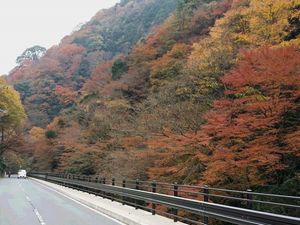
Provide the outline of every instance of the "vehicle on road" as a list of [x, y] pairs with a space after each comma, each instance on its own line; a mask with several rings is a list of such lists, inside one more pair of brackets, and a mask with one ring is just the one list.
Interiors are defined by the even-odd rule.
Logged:
[[18, 173], [18, 179], [21, 178], [25, 178], [26, 179], [27, 178], [27, 174], [26, 170], [19, 170]]

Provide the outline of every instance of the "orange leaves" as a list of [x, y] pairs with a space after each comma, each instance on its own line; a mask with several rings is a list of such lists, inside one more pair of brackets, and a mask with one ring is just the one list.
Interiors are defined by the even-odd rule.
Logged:
[[[293, 146], [287, 147], [289, 140], [285, 136], [287, 132], [295, 131], [281, 129], [283, 121], [282, 115], [294, 109], [297, 104], [295, 102], [299, 95], [300, 81], [299, 83], [300, 71], [299, 65], [300, 59], [300, 54], [294, 47], [278, 48], [271, 48], [264, 47], [254, 50], [243, 52], [242, 56], [235, 69], [230, 73], [224, 76], [222, 80], [230, 88], [227, 92], [228, 96], [231, 100], [227, 99], [216, 101], [214, 110], [207, 115], [208, 123], [202, 127], [202, 131], [211, 135], [211, 145], [214, 150], [206, 173], [212, 176], [206, 180], [215, 184], [220, 182], [224, 185], [218, 178], [211, 175], [224, 171], [224, 166], [223, 156], [226, 162], [230, 162], [230, 159], [226, 159], [227, 154], [231, 155], [233, 166], [237, 167], [236, 171], [245, 171], [248, 185], [256, 185], [271, 181], [275, 178], [278, 172], [284, 169], [289, 165], [283, 162], [283, 155], [288, 153], [295, 155], [299, 154]], [[295, 135], [289, 134], [291, 139]], [[300, 128], [295, 127], [296, 131]], [[219, 162], [221, 167], [218, 169]]]
[[57, 85], [56, 87], [55, 94], [59, 96], [61, 100], [62, 104], [65, 104], [63, 105], [67, 106], [72, 103], [75, 102], [76, 98], [78, 95], [78, 93], [71, 88], [62, 86], [61, 85]]
[[152, 65], [151, 78], [155, 80], [156, 79], [162, 80], [163, 79], [168, 79], [173, 78], [179, 75], [180, 71], [183, 67], [185, 60], [189, 54], [191, 50], [190, 46], [186, 44], [175, 44], [171, 50], [166, 54], [162, 57], [153, 62]]
[[274, 88], [274, 84], [292, 85], [296, 84], [300, 82], [299, 69], [297, 70], [298, 65], [300, 60], [299, 55], [295, 47], [277, 48], [274, 49], [266, 47], [262, 47], [252, 51], [242, 51], [242, 59], [237, 68], [231, 73], [227, 75], [222, 78], [223, 82], [226, 84], [232, 85], [234, 87], [239, 87], [247, 85], [263, 85], [269, 88]]
[[106, 62], [98, 64], [93, 70], [91, 76], [91, 78], [87, 81], [82, 89], [82, 90], [87, 92], [94, 93], [100, 92], [105, 85], [109, 83], [110, 80], [111, 82], [111, 68], [113, 64], [113, 61], [106, 61]]
[[[300, 59], [300, 54], [294, 47], [276, 48], [261, 47], [253, 50], [243, 51], [237, 65], [231, 72], [224, 76], [222, 80], [227, 87], [226, 98], [215, 101], [213, 109], [206, 114], [206, 122], [197, 133], [192, 134], [186, 133], [176, 135], [166, 128], [163, 136], [154, 137], [146, 142], [149, 148], [156, 154], [155, 166], [149, 170], [150, 177], [169, 181], [173, 179], [195, 182], [196, 173], [190, 180], [190, 171], [197, 167], [203, 168], [198, 173], [198, 182], [216, 186], [231, 187], [243, 189], [253, 186], [276, 182], [280, 179], [282, 173], [293, 164], [292, 160], [300, 156], [299, 149], [299, 109], [300, 69], [299, 65]], [[289, 154], [293, 156], [291, 160], [287, 160]]]
[[86, 49], [83, 47], [79, 46], [75, 44], [62, 44], [64, 45], [60, 45], [58, 49], [58, 53], [66, 57], [72, 57], [78, 54], [80, 54]]

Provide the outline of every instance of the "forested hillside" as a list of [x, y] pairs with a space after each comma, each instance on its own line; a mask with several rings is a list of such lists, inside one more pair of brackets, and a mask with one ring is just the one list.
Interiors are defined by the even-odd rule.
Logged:
[[79, 94], [80, 90], [84, 84], [90, 77], [93, 70], [97, 65], [113, 58], [121, 54], [127, 54], [134, 45], [149, 32], [152, 27], [161, 22], [173, 11], [176, 6], [176, 1], [170, 0], [165, 0], [161, 2], [157, 0], [145, 0], [141, 1], [123, 1], [110, 9], [102, 10], [93, 17], [90, 22], [84, 25], [77, 31], [70, 35], [65, 37], [58, 46], [54, 46], [45, 53], [43, 48], [36, 46], [25, 51], [22, 56], [18, 57], [19, 66], [12, 71], [9, 77], [16, 89], [20, 92], [31, 123], [34, 125], [45, 127], [55, 116], [59, 115], [61, 111], [69, 111], [73, 109], [75, 101]]
[[110, 9], [101, 11], [89, 22], [72, 34], [64, 38], [60, 44], [33, 58], [22, 60], [10, 75], [9, 80], [21, 94], [30, 122], [26, 137], [28, 141], [27, 148], [32, 150], [33, 169], [38, 170], [107, 175], [107, 176], [149, 179], [190, 184], [206, 184], [214, 186], [241, 189], [251, 188], [277, 191], [283, 193], [288, 189], [290, 194], [299, 192], [300, 137], [300, 0], [221, 0], [217, 1], [187, 0], [126, 0]]

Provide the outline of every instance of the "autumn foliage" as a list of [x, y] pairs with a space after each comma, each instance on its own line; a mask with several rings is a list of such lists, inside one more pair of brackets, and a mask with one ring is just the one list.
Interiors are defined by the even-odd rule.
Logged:
[[28, 61], [13, 70], [9, 79], [20, 93], [30, 121], [27, 136], [33, 151], [35, 169], [90, 174], [100, 173], [109, 176], [135, 178], [192, 184], [206, 184], [214, 186], [243, 189], [262, 187], [266, 185], [284, 186], [287, 181], [298, 178], [300, 153], [299, 108], [300, 85], [299, 26], [299, 0], [290, 1], [280, 0], [232, 0], [210, 1], [185, 0], [176, 5], [174, 0], [142, 0], [138, 1], [125, 1], [110, 9], [99, 12], [92, 20], [70, 35], [64, 38], [59, 45], [51, 48], [38, 60]]
[[213, 110], [207, 114], [207, 124], [201, 128], [210, 138], [210, 148], [212, 152], [204, 179], [212, 184], [225, 185], [233, 176], [246, 186], [255, 185], [261, 185], [267, 182], [282, 182], [283, 177], [288, 169], [293, 166], [293, 157], [299, 157], [299, 149], [295, 148], [300, 141], [299, 137], [291, 141], [285, 136], [296, 134], [299, 129], [299, 119], [297, 115], [300, 92], [300, 54], [295, 47], [279, 48], [262, 47], [254, 50], [243, 52], [235, 69], [223, 77], [222, 81], [228, 88], [225, 93], [228, 98], [215, 101]]

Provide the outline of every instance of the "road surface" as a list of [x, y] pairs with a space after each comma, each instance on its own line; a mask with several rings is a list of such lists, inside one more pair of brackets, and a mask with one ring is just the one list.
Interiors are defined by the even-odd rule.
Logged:
[[118, 225], [122, 224], [76, 202], [62, 195], [35, 181], [27, 179], [18, 179], [15, 177], [7, 178], [0, 179], [0, 225]]

